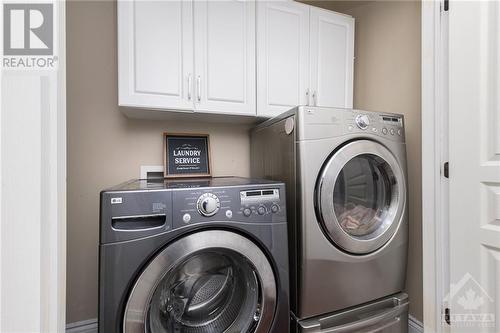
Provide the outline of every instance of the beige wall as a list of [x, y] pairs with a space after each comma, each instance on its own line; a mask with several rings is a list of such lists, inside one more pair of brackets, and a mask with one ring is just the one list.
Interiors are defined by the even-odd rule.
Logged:
[[355, 53], [354, 108], [378, 111], [384, 111], [405, 114], [409, 183], [410, 238], [406, 288], [410, 298], [410, 313], [418, 319], [422, 321], [422, 245], [421, 222], [421, 78], [421, 8], [419, 1], [334, 1], [310, 1], [309, 3], [327, 8], [340, 10], [355, 17]]
[[249, 143], [248, 128], [240, 125], [221, 125], [200, 123], [130, 120], [123, 116], [117, 105], [116, 16], [116, 3], [111, 1], [92, 1], [76, 2], [72, 1], [67, 4], [67, 112], [68, 160], [67, 291], [67, 322], [74, 322], [97, 317], [98, 257], [98, 208], [99, 191], [111, 185], [139, 176], [140, 165], [162, 165], [162, 135], [163, 131], [207, 133], [211, 136], [214, 175], [234, 175], [249, 176]]

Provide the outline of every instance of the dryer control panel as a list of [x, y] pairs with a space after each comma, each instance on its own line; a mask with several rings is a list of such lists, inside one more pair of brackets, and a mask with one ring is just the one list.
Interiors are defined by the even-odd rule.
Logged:
[[370, 134], [379, 136], [396, 141], [404, 141], [404, 125], [402, 116], [387, 114], [381, 114], [370, 112], [365, 112], [354, 110], [346, 112], [345, 121], [347, 133], [357, 133], [355, 132]]

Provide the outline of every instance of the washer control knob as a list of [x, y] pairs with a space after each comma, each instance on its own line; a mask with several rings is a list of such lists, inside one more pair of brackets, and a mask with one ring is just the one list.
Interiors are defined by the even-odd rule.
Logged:
[[263, 206], [259, 206], [257, 210], [258, 214], [260, 215], [264, 215], [266, 212], [266, 208]]
[[279, 210], [279, 206], [277, 204], [273, 204], [271, 207], [272, 214], [273, 213], [277, 213]]
[[191, 220], [191, 215], [188, 213], [187, 213], [183, 215], [183, 222], [185, 223], [189, 223]]
[[211, 193], [205, 193], [198, 198], [197, 205], [198, 212], [203, 216], [208, 217], [215, 215], [219, 210], [220, 206], [220, 202], [219, 198], [215, 195]]
[[243, 211], [243, 215], [247, 217], [249, 217], [251, 214], [251, 209], [249, 208], [245, 208]]
[[367, 129], [370, 124], [370, 121], [368, 116], [366, 115], [358, 115], [357, 117], [356, 115], [355, 121], [357, 125], [360, 129]]
[[232, 211], [230, 210], [226, 210], [225, 214], [227, 218], [231, 219], [233, 215]]
[[387, 127], [386, 129], [385, 126], [382, 130], [382, 132], [385, 136], [388, 132]]

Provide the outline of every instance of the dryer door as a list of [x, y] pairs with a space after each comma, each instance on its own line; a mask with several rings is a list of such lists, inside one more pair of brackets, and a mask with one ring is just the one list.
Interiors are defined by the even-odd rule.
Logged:
[[375, 251], [383, 246], [394, 234], [397, 230], [404, 214], [406, 202], [406, 186], [403, 170], [391, 152], [381, 144], [367, 140], [358, 140], [347, 144], [334, 153], [326, 163], [318, 180], [316, 192], [316, 205], [319, 218], [325, 232], [334, 244], [347, 252], [355, 254], [365, 254]]
[[123, 327], [125, 333], [196, 332], [244, 332], [267, 333], [272, 325], [276, 304], [276, 283], [272, 268], [265, 254], [250, 240], [238, 234], [226, 231], [212, 230], [199, 232], [180, 239], [169, 245], [154, 258], [144, 269], [137, 280], [131, 292], [126, 305]]

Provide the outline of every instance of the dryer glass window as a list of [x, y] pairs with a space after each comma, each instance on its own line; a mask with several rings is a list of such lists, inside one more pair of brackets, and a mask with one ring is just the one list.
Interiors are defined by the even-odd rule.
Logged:
[[333, 199], [334, 203], [334, 211], [338, 222], [343, 230], [350, 235], [359, 238], [371, 238], [384, 232], [389, 226], [392, 221], [386, 219], [391, 203], [394, 194], [392, 190], [396, 181], [389, 165], [381, 158], [375, 155], [369, 154], [363, 154], [355, 157], [348, 161], [340, 172], [335, 182]]
[[155, 333], [172, 332], [198, 333], [209, 332], [253, 332], [260, 318], [260, 286], [254, 267], [241, 255], [235, 252], [221, 249], [200, 252], [179, 263], [166, 274], [157, 287], [152, 297], [147, 318], [147, 332]]

